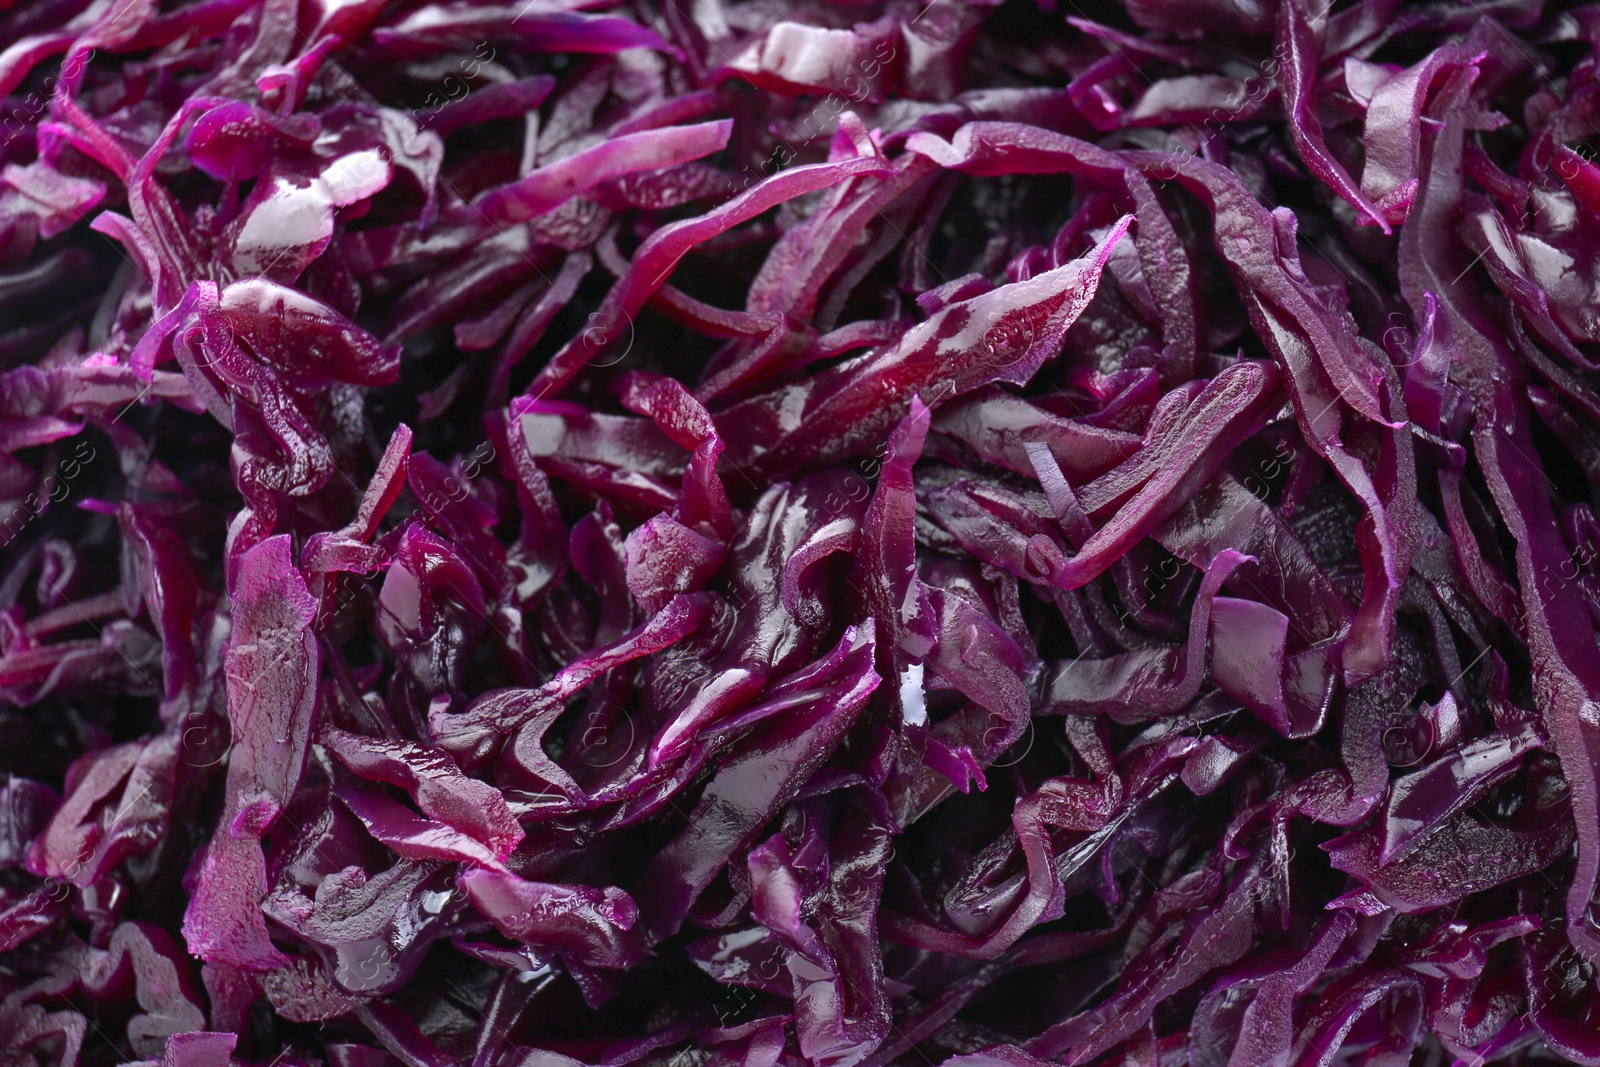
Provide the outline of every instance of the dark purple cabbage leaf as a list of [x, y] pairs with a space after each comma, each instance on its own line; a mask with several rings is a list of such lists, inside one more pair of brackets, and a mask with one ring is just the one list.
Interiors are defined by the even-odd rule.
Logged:
[[594, 1], [0, 0], [0, 1064], [19, 1067], [668, 1067], [1456, 1065], [1600, 1062], [1600, 133], [1600, 6], [1523, 0], [1108, 0]]

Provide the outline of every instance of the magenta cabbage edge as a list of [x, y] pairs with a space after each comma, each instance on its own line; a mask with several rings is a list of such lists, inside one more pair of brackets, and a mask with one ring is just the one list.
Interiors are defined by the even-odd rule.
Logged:
[[0, 1063], [22, 1067], [624, 1067], [951, 1067], [1600, 1064], [1600, 168], [1600, 6], [1517, 0], [1133, 0], [1057, 8], [1052, 0], [517, 0], [0, 0]]

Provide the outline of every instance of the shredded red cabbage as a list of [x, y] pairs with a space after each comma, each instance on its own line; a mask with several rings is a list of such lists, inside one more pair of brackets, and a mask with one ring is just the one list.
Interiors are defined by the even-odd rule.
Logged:
[[1600, 166], [1600, 5], [1514, 0], [1135, 0], [1058, 8], [1052, 0], [194, 0], [0, 0], [0, 1064], [22, 1067], [669, 1067], [1465, 1065], [1600, 1062]]

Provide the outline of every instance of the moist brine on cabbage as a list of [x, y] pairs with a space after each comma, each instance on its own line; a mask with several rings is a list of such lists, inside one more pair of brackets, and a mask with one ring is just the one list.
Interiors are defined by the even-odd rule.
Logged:
[[0, 0], [0, 1063], [22, 1067], [664, 1067], [1600, 1065], [1600, 165], [1600, 6], [1519, 0], [1128, 0], [694, 0]]

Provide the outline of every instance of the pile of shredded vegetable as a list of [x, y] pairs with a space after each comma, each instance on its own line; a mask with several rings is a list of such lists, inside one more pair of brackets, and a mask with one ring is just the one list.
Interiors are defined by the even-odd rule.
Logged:
[[10, 1067], [928, 1067], [1367, 1067], [1600, 1062], [1600, 166], [1600, 6], [1519, 0], [1003, 0], [0, 0], [0, 1063]]

